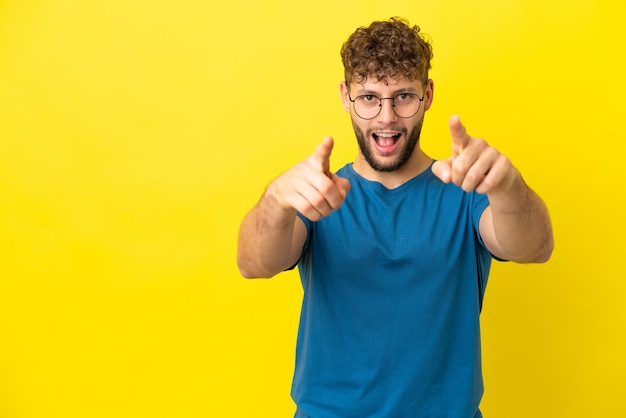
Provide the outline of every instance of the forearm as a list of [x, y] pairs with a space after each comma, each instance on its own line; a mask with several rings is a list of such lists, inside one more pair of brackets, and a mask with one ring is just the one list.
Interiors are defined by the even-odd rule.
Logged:
[[281, 208], [267, 190], [262, 198], [245, 217], [241, 224], [239, 233], [237, 262], [242, 275], [247, 278], [270, 278], [289, 267], [296, 214], [295, 210]]
[[326, 137], [311, 156], [279, 176], [269, 184], [263, 196], [254, 208], [246, 215], [240, 227], [238, 247], [238, 265], [243, 277], [270, 277], [293, 266], [300, 258], [307, 235], [306, 226], [296, 213], [301, 214], [311, 221], [318, 221], [340, 207], [350, 189], [350, 183], [345, 179], [329, 172], [329, 159], [333, 146], [332, 137]]
[[500, 249], [502, 258], [512, 261], [525, 263], [534, 262], [545, 262], [550, 258], [553, 247], [553, 237], [551, 224], [547, 208], [539, 196], [527, 186], [519, 173], [515, 169], [515, 177], [507, 190], [488, 193], [492, 215], [492, 223], [493, 233]]

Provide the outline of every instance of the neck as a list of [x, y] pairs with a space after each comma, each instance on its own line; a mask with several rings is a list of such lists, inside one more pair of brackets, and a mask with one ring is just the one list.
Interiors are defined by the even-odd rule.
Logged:
[[396, 170], [389, 172], [382, 172], [374, 170], [367, 162], [361, 153], [359, 153], [353, 164], [353, 169], [364, 178], [371, 181], [375, 181], [380, 183], [390, 190], [398, 187], [420, 174], [430, 167], [433, 159], [429, 157], [417, 146], [412, 156], [403, 166]]

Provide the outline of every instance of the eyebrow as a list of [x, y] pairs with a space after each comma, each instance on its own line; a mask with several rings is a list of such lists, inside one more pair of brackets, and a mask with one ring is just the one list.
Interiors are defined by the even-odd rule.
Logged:
[[[409, 87], [397, 89], [397, 90], [392, 91], [391, 95], [394, 96], [403, 93], [410, 93], [419, 94], [417, 90], [417, 89], [412, 86], [409, 86]], [[369, 89], [364, 89], [354, 92], [358, 95], [371, 95], [379, 97], [379, 93]]]

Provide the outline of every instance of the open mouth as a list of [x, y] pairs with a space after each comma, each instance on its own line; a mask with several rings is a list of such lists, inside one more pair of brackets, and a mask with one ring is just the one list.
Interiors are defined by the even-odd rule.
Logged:
[[376, 132], [372, 133], [372, 137], [375, 143], [375, 147], [380, 154], [384, 155], [388, 155], [393, 153], [397, 147], [399, 139], [401, 138], [401, 133], [385, 132]]
[[387, 133], [380, 132], [374, 133], [372, 135], [376, 143], [381, 146], [391, 146], [397, 142], [401, 135], [400, 133]]

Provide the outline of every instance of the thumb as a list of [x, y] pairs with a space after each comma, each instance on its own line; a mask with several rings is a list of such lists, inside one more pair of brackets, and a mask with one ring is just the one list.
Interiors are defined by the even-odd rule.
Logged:
[[320, 164], [322, 169], [326, 175], [330, 175], [330, 157], [334, 144], [333, 137], [327, 136], [317, 147], [312, 157], [316, 162]]
[[459, 116], [453, 115], [449, 121], [449, 125], [450, 133], [452, 138], [452, 142], [453, 157], [458, 156], [468, 144], [471, 138], [467, 132], [464, 126], [461, 122]]
[[449, 183], [452, 178], [451, 173], [452, 168], [452, 164], [453, 158], [449, 158], [444, 160], [439, 160], [433, 163], [431, 167], [432, 173], [445, 183]]

